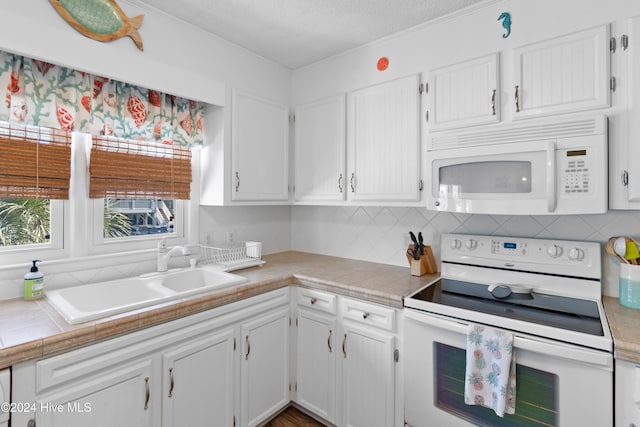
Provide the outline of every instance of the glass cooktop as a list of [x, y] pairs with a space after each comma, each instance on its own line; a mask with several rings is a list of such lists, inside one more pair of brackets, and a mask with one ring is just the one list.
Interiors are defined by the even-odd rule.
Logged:
[[504, 298], [497, 298], [488, 290], [488, 286], [474, 283], [442, 278], [430, 286], [411, 296], [410, 298], [453, 307], [554, 327], [599, 336], [604, 336], [597, 304], [593, 301], [535, 293], [518, 294], [514, 293]]

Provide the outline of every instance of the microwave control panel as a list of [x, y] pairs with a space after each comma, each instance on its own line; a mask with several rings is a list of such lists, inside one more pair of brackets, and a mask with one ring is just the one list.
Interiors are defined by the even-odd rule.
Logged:
[[564, 192], [569, 194], [576, 193], [590, 193], [590, 175], [589, 164], [587, 160], [587, 149], [579, 149], [577, 150], [570, 150], [566, 151], [566, 155], [563, 159], [562, 171], [563, 177], [563, 188]]

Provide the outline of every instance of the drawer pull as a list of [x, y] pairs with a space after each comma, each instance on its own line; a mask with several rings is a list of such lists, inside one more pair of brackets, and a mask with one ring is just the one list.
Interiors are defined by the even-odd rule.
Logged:
[[144, 410], [148, 410], [148, 406], [150, 398], [150, 392], [149, 377], [146, 377], [145, 380], [145, 399]]
[[365, 319], [366, 320], [370, 315], [370, 313], [368, 312], [364, 312], [362, 316], [364, 320]]
[[310, 299], [310, 303], [313, 305], [317, 302], [317, 298], [313, 297]]
[[172, 398], [172, 396], [174, 388], [174, 381], [173, 368], [170, 368], [169, 370], [170, 384], [170, 388], [168, 396], [170, 398]]

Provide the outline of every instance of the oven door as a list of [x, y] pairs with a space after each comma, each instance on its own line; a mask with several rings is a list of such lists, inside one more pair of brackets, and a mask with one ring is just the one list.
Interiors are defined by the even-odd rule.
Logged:
[[613, 427], [613, 356], [609, 353], [530, 336], [518, 334], [513, 338], [516, 357], [516, 413], [499, 418], [490, 408], [464, 404], [464, 391], [467, 323], [442, 316], [405, 308], [405, 425], [412, 427], [446, 426], [451, 427], [479, 425], [484, 426], [560, 426], [564, 427], [585, 426]]

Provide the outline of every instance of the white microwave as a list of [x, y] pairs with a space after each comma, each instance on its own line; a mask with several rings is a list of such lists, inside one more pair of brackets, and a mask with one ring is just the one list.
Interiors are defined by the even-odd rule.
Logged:
[[428, 170], [426, 182], [427, 198], [427, 208], [431, 210], [479, 214], [538, 215], [587, 214], [606, 213], [608, 206], [608, 156], [607, 119], [605, 115], [570, 119], [501, 125], [463, 133], [452, 133], [433, 135], [428, 142], [427, 160]]

